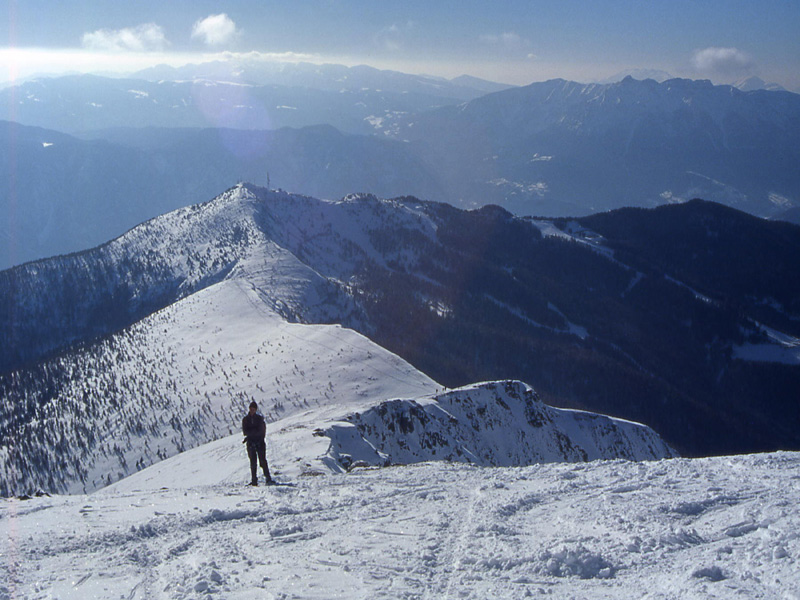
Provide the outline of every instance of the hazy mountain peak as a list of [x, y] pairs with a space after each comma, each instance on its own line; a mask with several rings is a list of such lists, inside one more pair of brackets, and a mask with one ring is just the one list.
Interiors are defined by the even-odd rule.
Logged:
[[461, 75], [450, 80], [451, 83], [475, 89], [481, 90], [487, 93], [491, 93], [517, 87], [512, 85], [491, 81], [468, 75]]
[[754, 91], [758, 90], [779, 91], [787, 91], [785, 88], [776, 83], [768, 83], [756, 76], [752, 76], [735, 81], [732, 86], [742, 91]]
[[608, 84], [619, 82], [628, 77], [631, 77], [638, 80], [645, 80], [649, 79], [654, 80], [660, 83], [673, 78], [671, 74], [665, 71], [657, 69], [633, 68], [621, 71], [611, 76], [601, 80], [597, 83]]

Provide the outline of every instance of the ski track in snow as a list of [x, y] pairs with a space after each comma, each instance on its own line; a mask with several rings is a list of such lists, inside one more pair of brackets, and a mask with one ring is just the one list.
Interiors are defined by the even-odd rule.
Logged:
[[[604, 461], [576, 464], [548, 464], [517, 468], [492, 468], [442, 463], [354, 471], [349, 474], [299, 477], [284, 486], [249, 488], [238, 483], [192, 484], [190, 478], [173, 472], [177, 485], [167, 487], [169, 472], [143, 486], [143, 473], [92, 494], [0, 500], [0, 527], [2, 535], [0, 598], [176, 598], [284, 599], [359, 598], [710, 598], [800, 598], [800, 517], [795, 505], [800, 487], [800, 452], [763, 455], [644, 462]], [[237, 457], [241, 483], [248, 477], [244, 453]], [[206, 470], [215, 470], [213, 454], [208, 452]]]

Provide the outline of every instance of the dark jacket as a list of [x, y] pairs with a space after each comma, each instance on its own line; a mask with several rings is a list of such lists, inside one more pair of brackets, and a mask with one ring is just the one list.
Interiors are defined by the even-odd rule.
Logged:
[[252, 415], [248, 414], [243, 418], [242, 425], [242, 431], [248, 442], [255, 442], [264, 441], [266, 434], [266, 424], [264, 418], [259, 414]]

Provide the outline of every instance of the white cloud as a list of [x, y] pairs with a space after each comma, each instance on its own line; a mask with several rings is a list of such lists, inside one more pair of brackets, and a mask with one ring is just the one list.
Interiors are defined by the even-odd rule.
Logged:
[[407, 21], [405, 25], [393, 24], [383, 28], [374, 35], [374, 40], [377, 45], [391, 52], [396, 52], [402, 50], [404, 46], [404, 39], [415, 27], [414, 21]]
[[723, 77], [737, 77], [751, 72], [755, 66], [754, 60], [747, 54], [735, 48], [711, 47], [694, 51], [691, 63], [699, 72], [711, 75], [717, 75]]
[[204, 54], [203, 59], [207, 61], [218, 60], [249, 60], [269, 62], [331, 62], [331, 59], [326, 59], [320, 55], [311, 53], [285, 52], [276, 52], [268, 53], [256, 51], [242, 52], [221, 51], [215, 54]]
[[529, 40], [525, 39], [515, 32], [506, 32], [499, 34], [485, 34], [480, 36], [480, 39], [483, 43], [495, 46], [499, 46], [505, 49], [514, 50], [528, 47], [530, 44]]
[[[344, 62], [336, 57], [322, 56], [317, 54], [288, 52], [278, 53], [267, 53], [257, 52], [239, 53], [226, 51], [214, 52], [180, 52], [160, 51], [138, 52], [121, 52], [117, 50], [101, 50], [89, 48], [0, 48], [0, 82], [8, 81], [13, 82], [33, 76], [50, 75], [59, 75], [67, 73], [129, 73], [162, 64], [178, 67], [183, 65], [226, 60], [238, 61], [291, 62], [312, 62], [317, 63]], [[352, 61], [350, 65], [361, 64], [357, 61]]]
[[226, 13], [215, 15], [211, 15], [194, 23], [192, 31], [192, 38], [199, 38], [206, 44], [212, 46], [218, 46], [228, 43], [234, 39], [238, 33], [235, 23]]
[[163, 50], [168, 44], [162, 28], [154, 23], [146, 23], [133, 28], [125, 28], [116, 30], [102, 29], [89, 33], [85, 33], [82, 37], [82, 46], [90, 50], [111, 51], [130, 51], [139, 52]]

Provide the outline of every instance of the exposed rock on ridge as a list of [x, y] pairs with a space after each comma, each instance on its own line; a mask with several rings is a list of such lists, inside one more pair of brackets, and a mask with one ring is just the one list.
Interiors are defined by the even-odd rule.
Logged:
[[330, 461], [346, 469], [355, 464], [381, 465], [414, 463], [435, 460], [467, 462], [483, 466], [519, 466], [549, 462], [582, 462], [601, 459], [651, 460], [672, 457], [677, 455], [652, 429], [640, 424], [587, 412], [553, 408], [543, 403], [531, 387], [521, 382], [511, 380], [476, 384], [418, 400], [390, 400], [366, 411], [348, 416], [347, 423], [333, 425], [324, 433], [331, 438]]

